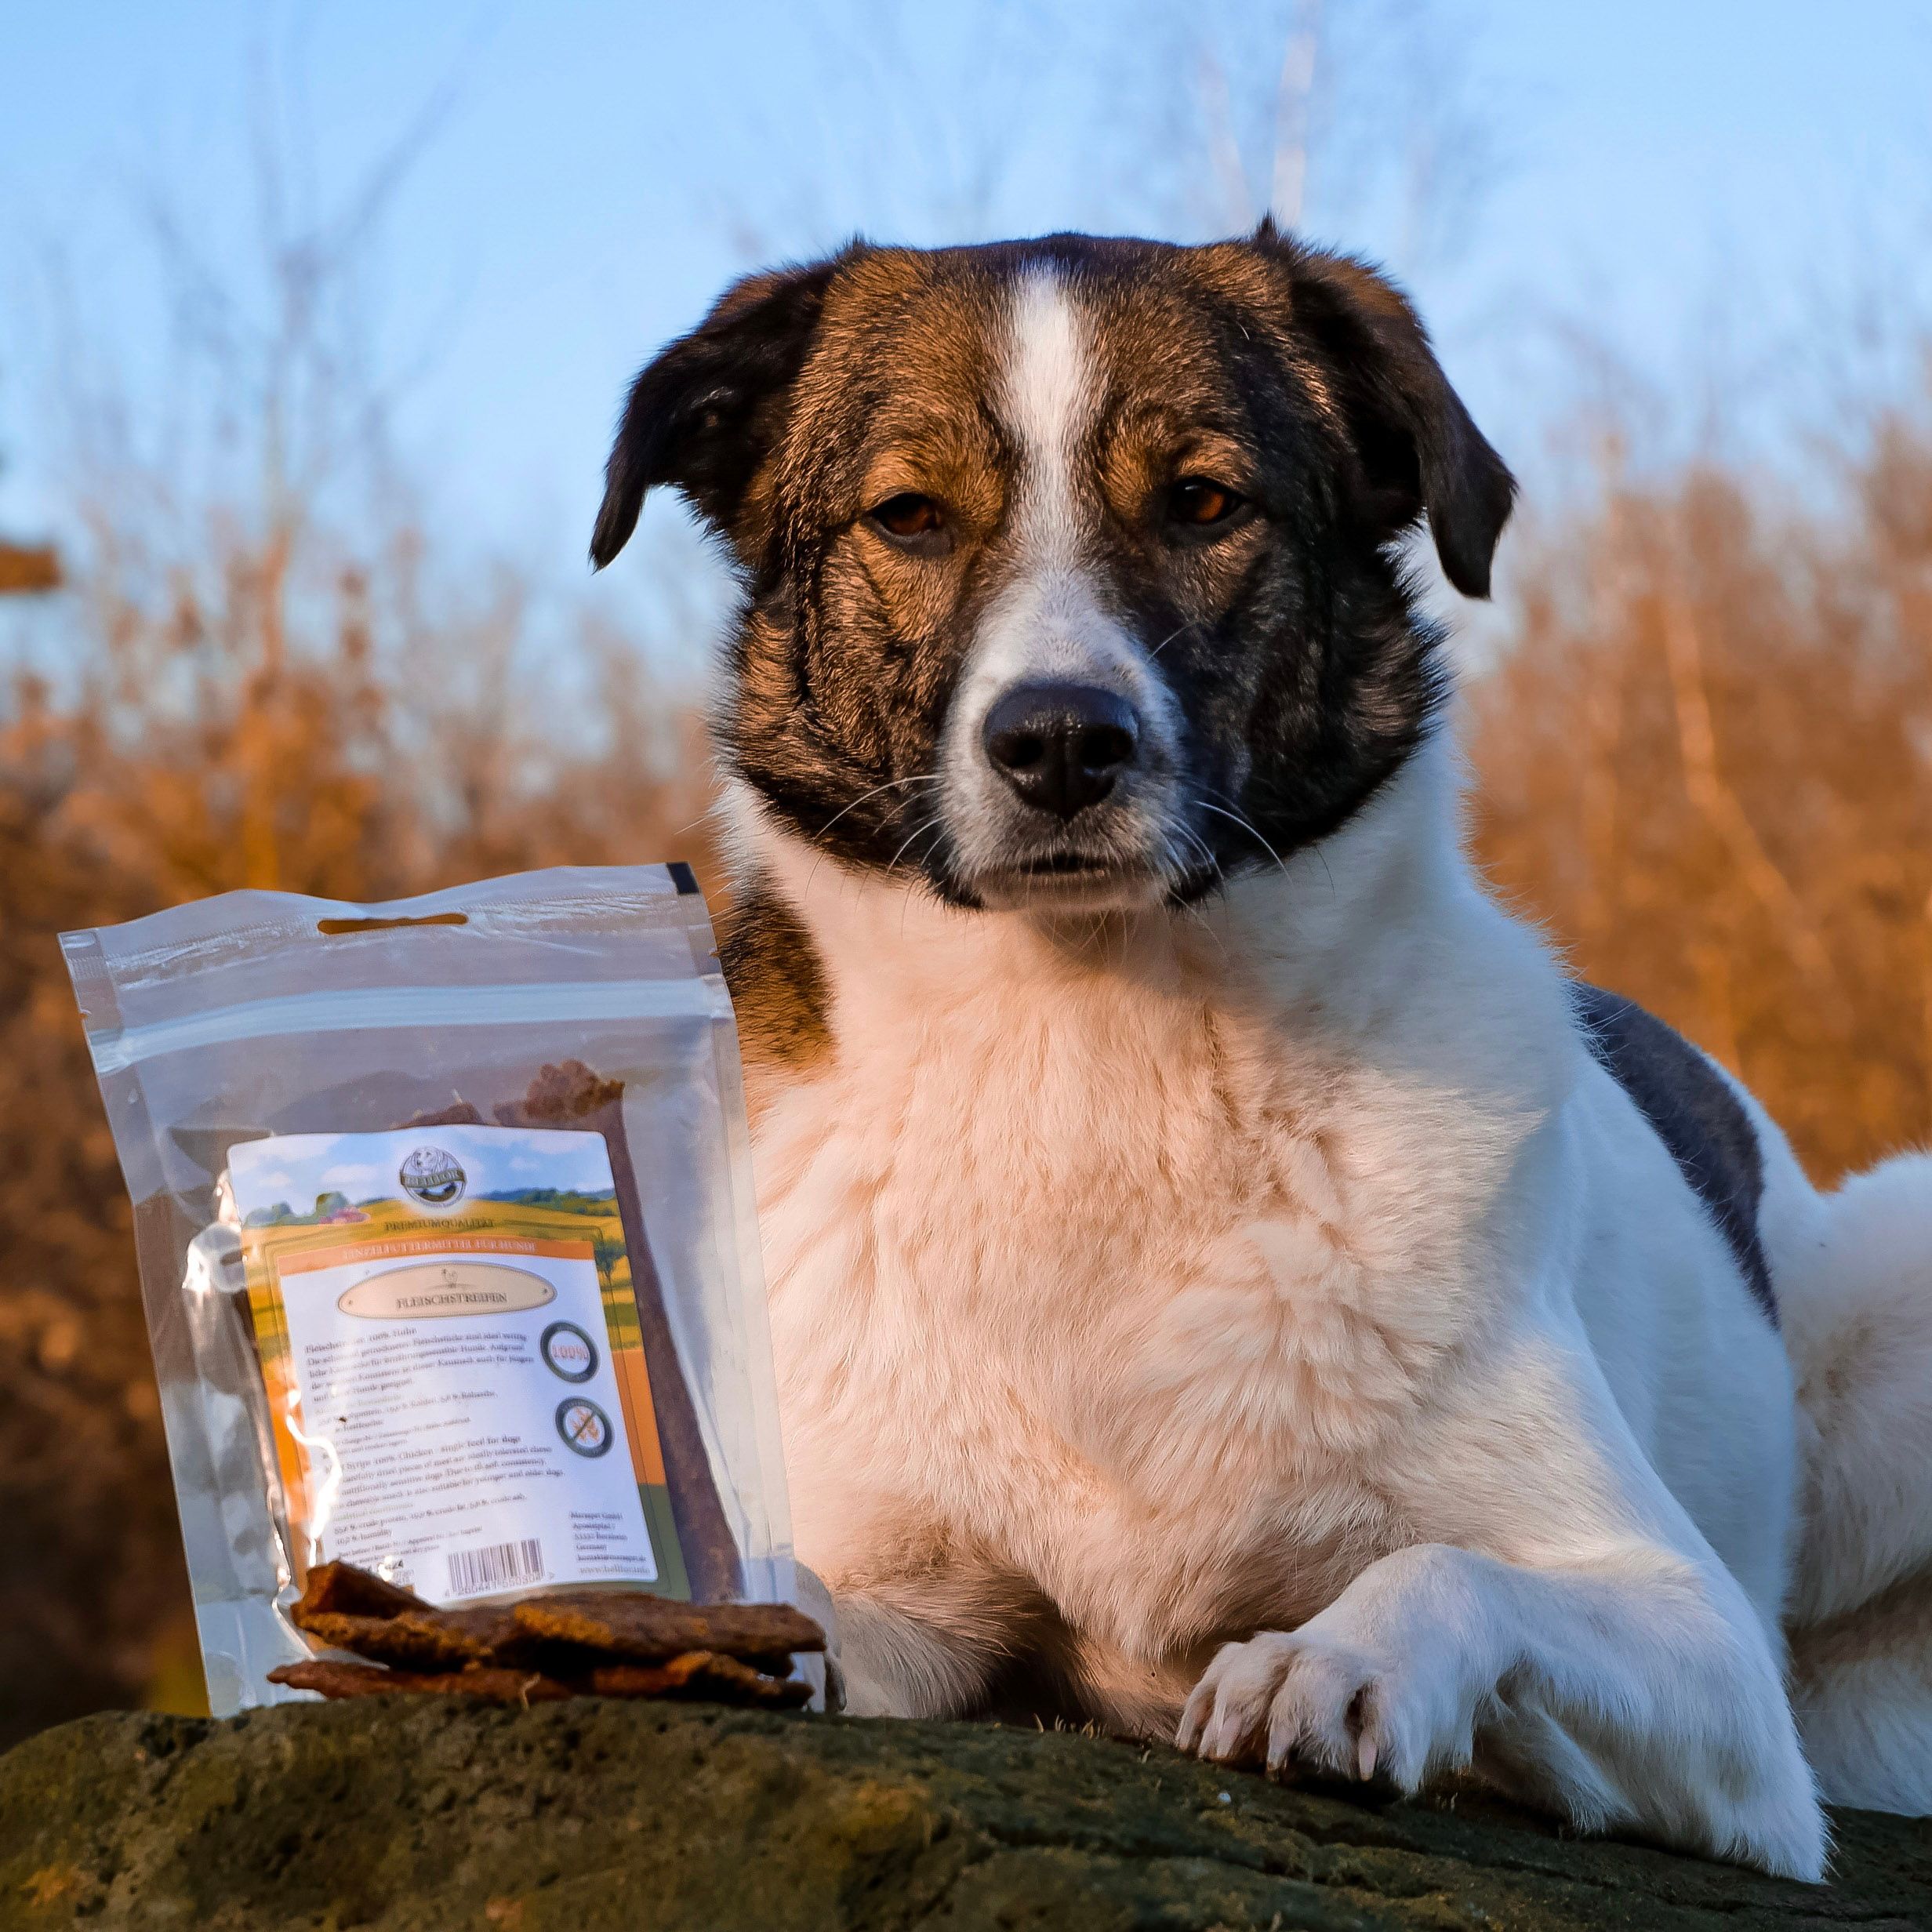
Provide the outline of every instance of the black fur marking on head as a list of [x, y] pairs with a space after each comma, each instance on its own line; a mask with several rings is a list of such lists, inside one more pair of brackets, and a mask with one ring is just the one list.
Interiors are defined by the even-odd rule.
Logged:
[[1573, 989], [1576, 1011], [1590, 1053], [1626, 1092], [1665, 1146], [1717, 1226], [1757, 1302], [1775, 1327], [1779, 1320], [1773, 1285], [1758, 1230], [1757, 1215], [1764, 1185], [1761, 1153], [1750, 1120], [1732, 1089], [1704, 1055], [1669, 1027], [1633, 1002], [1592, 986], [1579, 984]]
[[1509, 470], [1481, 434], [1444, 376], [1425, 330], [1404, 295], [1380, 274], [1353, 258], [1311, 250], [1281, 236], [1265, 218], [1255, 238], [1256, 246], [1276, 252], [1290, 267], [1295, 289], [1295, 321], [1320, 342], [1341, 378], [1342, 400], [1360, 461], [1369, 514], [1389, 536], [1409, 527], [1425, 512], [1444, 573], [1457, 590], [1472, 597], [1488, 597], [1494, 551], [1513, 503], [1516, 485]]

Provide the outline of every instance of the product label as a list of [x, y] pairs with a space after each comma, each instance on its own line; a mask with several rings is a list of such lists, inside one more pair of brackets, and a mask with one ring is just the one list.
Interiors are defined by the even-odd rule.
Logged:
[[303, 1564], [345, 1559], [445, 1604], [553, 1584], [632, 1582], [685, 1594], [608, 1150], [599, 1134], [451, 1125], [381, 1133], [274, 1137], [234, 1146], [229, 1167], [292, 1534]]

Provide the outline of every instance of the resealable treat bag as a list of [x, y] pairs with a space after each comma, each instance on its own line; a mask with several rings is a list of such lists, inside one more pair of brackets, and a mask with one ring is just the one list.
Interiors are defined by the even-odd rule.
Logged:
[[212, 1707], [218, 1715], [289, 1695], [267, 1674], [312, 1654], [288, 1614], [316, 1565], [350, 1563], [443, 1607], [499, 1603], [597, 1585], [706, 1603], [796, 1600], [734, 1021], [703, 902], [686, 867], [547, 870], [375, 906], [249, 890], [62, 939], [127, 1184]]

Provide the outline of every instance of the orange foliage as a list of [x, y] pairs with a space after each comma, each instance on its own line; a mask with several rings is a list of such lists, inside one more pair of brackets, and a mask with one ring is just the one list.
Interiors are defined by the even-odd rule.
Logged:
[[1932, 1126], [1932, 436], [1902, 416], [1885, 421], [1852, 473], [1847, 509], [1778, 506], [1743, 474], [1706, 467], [1657, 485], [1615, 483], [1593, 510], [1533, 543], [1510, 652], [1469, 697], [1471, 750], [1480, 783], [1478, 849], [1494, 881], [1567, 947], [1578, 971], [1647, 1004], [1741, 1074], [1779, 1120], [1821, 1183], [1927, 1136]]

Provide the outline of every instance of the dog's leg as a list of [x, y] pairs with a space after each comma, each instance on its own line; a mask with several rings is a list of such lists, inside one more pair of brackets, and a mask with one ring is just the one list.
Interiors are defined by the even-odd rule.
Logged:
[[1832, 1803], [1918, 1817], [1932, 1814], [1932, 1574], [1920, 1573], [1839, 1617], [1792, 1634], [1792, 1695], [1805, 1746], [1826, 1797]]
[[1002, 1573], [963, 1569], [910, 1575], [848, 1578], [832, 1584], [828, 1629], [830, 1675], [845, 1709], [854, 1715], [909, 1718], [962, 1716], [981, 1709], [1004, 1666], [1033, 1647], [1038, 1626], [1051, 1614], [1035, 1587]]
[[844, 1708], [855, 1716], [911, 1718], [957, 1716], [971, 1709], [983, 1694], [998, 1656], [961, 1641], [959, 1634], [873, 1596], [842, 1595], [833, 1597], [837, 1636], [833, 1663], [842, 1687]]
[[1487, 1756], [1585, 1828], [1632, 1828], [1671, 1843], [1812, 1881], [1822, 1876], [1825, 1830], [1765, 1623], [1636, 1449], [1579, 1331], [1527, 1338], [1392, 1475], [1410, 1518], [1455, 1540], [1399, 1551], [1370, 1567], [1327, 1609], [1292, 1632], [1266, 1632], [1220, 1652], [1190, 1698], [1179, 1733], [1182, 1746], [1219, 1760], [1309, 1762], [1342, 1777], [1382, 1775], [1411, 1792], [1435, 1775]]

